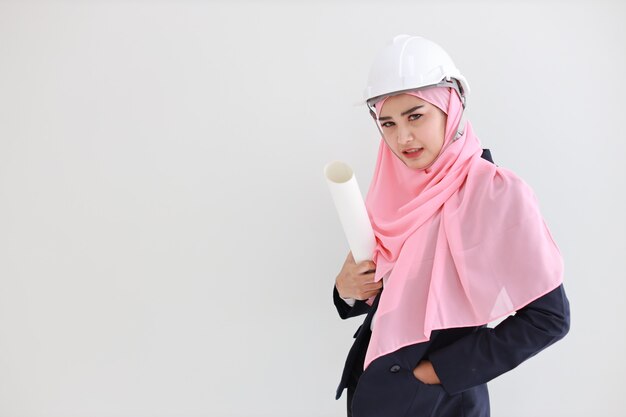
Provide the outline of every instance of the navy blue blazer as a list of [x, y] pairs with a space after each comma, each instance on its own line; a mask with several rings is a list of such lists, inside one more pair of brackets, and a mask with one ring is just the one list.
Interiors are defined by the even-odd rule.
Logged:
[[[436, 412], [438, 416], [489, 416], [489, 402], [486, 382], [514, 368], [524, 361], [562, 338], [568, 333], [570, 325], [570, 314], [569, 303], [562, 284], [553, 290], [523, 307], [493, 328], [486, 325], [479, 326], [436, 330], [431, 333], [430, 340], [405, 347], [374, 360], [363, 373], [364, 358], [371, 334], [370, 328], [372, 316], [376, 310], [382, 291], [378, 293], [371, 307], [363, 300], [356, 300], [353, 306], [348, 305], [339, 295], [337, 288], [333, 285], [333, 300], [339, 316], [343, 319], [366, 314], [366, 318], [354, 335], [355, 340], [347, 356], [339, 385], [336, 392], [336, 399], [340, 399], [343, 389], [359, 380], [354, 402], [362, 410], [358, 415], [376, 416], [407, 415], [407, 407], [416, 409], [416, 415], [429, 415]], [[442, 384], [433, 385], [423, 384], [411, 373], [420, 361], [425, 359], [431, 361]], [[489, 150], [485, 148], [482, 157], [493, 162]], [[382, 378], [393, 378], [382, 382], [379, 387], [372, 387]], [[400, 375], [402, 384], [393, 386], [395, 382]], [[381, 398], [397, 404], [382, 404]]]

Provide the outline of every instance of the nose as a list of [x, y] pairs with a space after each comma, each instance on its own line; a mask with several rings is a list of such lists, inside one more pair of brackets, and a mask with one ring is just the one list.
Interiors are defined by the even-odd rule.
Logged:
[[402, 126], [398, 126], [398, 136], [397, 140], [399, 144], [405, 144], [410, 142], [415, 139], [414, 138], [412, 133], [410, 129], [407, 128]]

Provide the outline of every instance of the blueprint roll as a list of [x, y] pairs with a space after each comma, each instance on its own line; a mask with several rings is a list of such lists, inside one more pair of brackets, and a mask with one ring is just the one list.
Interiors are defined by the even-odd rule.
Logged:
[[340, 161], [334, 161], [327, 164], [324, 169], [324, 173], [345, 234], [356, 264], [365, 260], [371, 260], [376, 243], [375, 236], [369, 218], [364, 201], [352, 169], [349, 165]]

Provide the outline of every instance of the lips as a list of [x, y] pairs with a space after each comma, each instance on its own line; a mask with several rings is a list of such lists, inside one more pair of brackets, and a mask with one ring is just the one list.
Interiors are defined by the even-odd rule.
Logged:
[[[412, 148], [410, 149], [409, 149], [402, 151], [406, 158], [414, 159], [420, 157], [423, 153], [424, 152], [424, 148]], [[415, 152], [406, 152], [412, 149], [420, 149]]]
[[406, 154], [410, 152], [409, 151], [424, 149], [422, 148], [411, 148], [401, 151]]

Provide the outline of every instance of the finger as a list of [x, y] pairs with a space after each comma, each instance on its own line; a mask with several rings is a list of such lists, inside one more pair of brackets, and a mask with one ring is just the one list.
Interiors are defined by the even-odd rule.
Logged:
[[364, 295], [365, 299], [368, 299], [372, 297], [377, 295], [379, 291], [368, 291], [370, 292], [365, 292]]
[[371, 291], [361, 291], [359, 294], [358, 299], [363, 300], [365, 300], [369, 298], [373, 295]]
[[365, 284], [362, 288], [364, 289], [362, 290], [369, 291], [378, 292], [382, 287], [382, 282], [380, 281], [377, 282]]
[[367, 273], [360, 274], [361, 280], [361, 282], [365, 283], [369, 283], [374, 282], [375, 278], [375, 269], [374, 271], [366, 272]]
[[382, 287], [383, 283], [382, 279], [378, 280], [379, 281], [374, 281], [374, 277], [372, 273], [372, 277], [364, 281], [361, 281], [360, 285], [364, 288], [368, 290], [374, 290], [379, 288]]
[[367, 261], [363, 261], [358, 264], [357, 265], [357, 269], [361, 274], [366, 273], [368, 273], [376, 270], [376, 265], [373, 261], [365, 260]]

